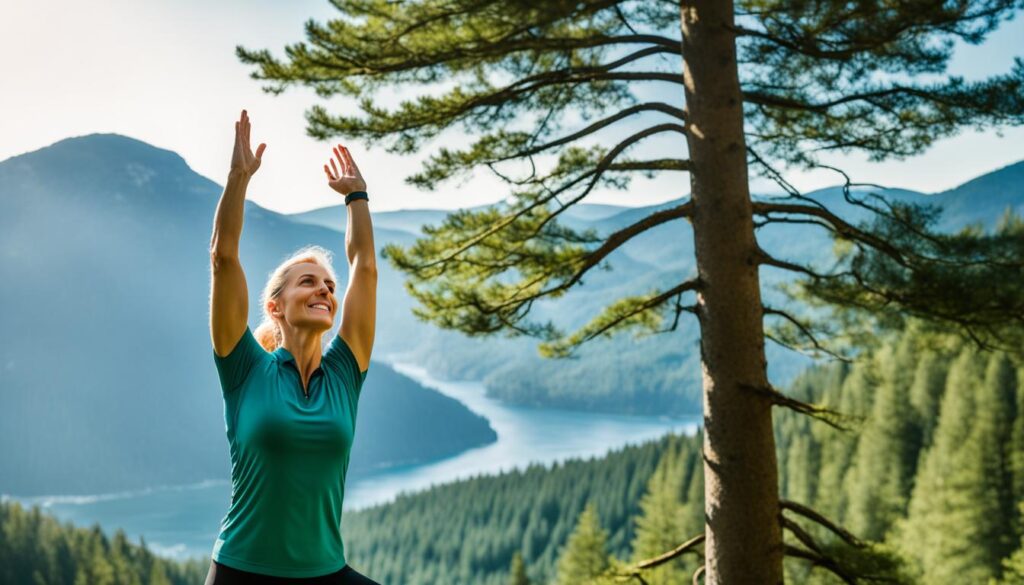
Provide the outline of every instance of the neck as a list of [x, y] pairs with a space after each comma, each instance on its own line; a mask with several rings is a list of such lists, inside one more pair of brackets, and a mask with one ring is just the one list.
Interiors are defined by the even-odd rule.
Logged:
[[306, 379], [319, 366], [322, 357], [321, 342], [324, 331], [304, 328], [300, 329], [291, 329], [282, 327], [283, 342], [282, 346], [293, 356], [297, 367]]

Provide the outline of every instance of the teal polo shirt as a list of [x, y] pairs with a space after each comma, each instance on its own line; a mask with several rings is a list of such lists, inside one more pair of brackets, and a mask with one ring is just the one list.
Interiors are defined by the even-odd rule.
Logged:
[[310, 379], [307, 398], [304, 394], [299, 372], [289, 351], [282, 347], [268, 354], [247, 328], [234, 349], [225, 358], [213, 353], [222, 389], [226, 430], [230, 453], [232, 489], [229, 509], [223, 518], [211, 557], [219, 563], [241, 570], [273, 576], [298, 578], [322, 576], [346, 567], [342, 537], [342, 508], [346, 477], [356, 424], [358, 399], [367, 371], [361, 371], [353, 354], [340, 335], [335, 335]]

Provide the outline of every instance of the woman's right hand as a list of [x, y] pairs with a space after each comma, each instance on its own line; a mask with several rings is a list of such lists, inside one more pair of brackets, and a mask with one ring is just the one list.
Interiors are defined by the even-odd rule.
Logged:
[[266, 147], [266, 143], [261, 143], [254, 156], [251, 150], [250, 143], [250, 124], [247, 112], [243, 108], [240, 119], [235, 124], [235, 141], [231, 164], [231, 172], [240, 172], [251, 177], [260, 166], [262, 155]]

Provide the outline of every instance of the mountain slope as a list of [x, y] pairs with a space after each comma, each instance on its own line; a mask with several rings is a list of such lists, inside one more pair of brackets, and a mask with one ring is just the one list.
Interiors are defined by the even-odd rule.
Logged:
[[[0, 492], [20, 494], [93, 493], [227, 477], [230, 468], [220, 392], [208, 332], [209, 242], [212, 219], [222, 188], [191, 171], [178, 155], [117, 134], [72, 138], [0, 163], [0, 289], [6, 334], [0, 345]], [[487, 422], [455, 401], [424, 388], [374, 360], [361, 399], [360, 432], [353, 450], [351, 471], [447, 456], [497, 439]], [[343, 258], [344, 235], [330, 229], [298, 224], [249, 202], [240, 252], [249, 283], [251, 327], [257, 325], [259, 294], [266, 274], [288, 253], [310, 242], [322, 245]], [[381, 278], [380, 306], [384, 315], [402, 293], [398, 281]], [[347, 263], [335, 262], [341, 278]], [[381, 230], [384, 238], [406, 237]]]

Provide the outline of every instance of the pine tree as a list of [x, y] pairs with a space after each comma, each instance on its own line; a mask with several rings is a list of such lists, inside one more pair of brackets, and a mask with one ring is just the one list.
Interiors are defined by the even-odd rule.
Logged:
[[974, 426], [972, 430], [971, 441], [976, 444], [973, 451], [982, 459], [982, 476], [979, 480], [979, 494], [984, 500], [983, 513], [987, 521], [979, 526], [979, 541], [989, 556], [986, 563], [994, 571], [999, 571], [1002, 559], [1010, 555], [1017, 544], [1016, 523], [1017, 505], [1013, 495], [1013, 482], [1011, 452], [1014, 419], [1018, 417], [1016, 402], [1017, 388], [1016, 373], [1007, 355], [1002, 352], [994, 352], [988, 356], [988, 363], [978, 397]]
[[[838, 431], [824, 425], [815, 425], [812, 430], [816, 439], [821, 446], [821, 466], [818, 481], [818, 495], [814, 504], [819, 512], [830, 518], [841, 519], [848, 509], [847, 493], [844, 487], [856, 451], [858, 435], [854, 432]], [[869, 411], [871, 391], [876, 382], [871, 373], [870, 365], [863, 362], [858, 362], [849, 369], [848, 374], [839, 385], [835, 386], [832, 394], [826, 394], [824, 401], [825, 406], [848, 415], [851, 419], [850, 425], [855, 428], [860, 417], [865, 417]]]
[[920, 428], [922, 448], [932, 444], [934, 429], [939, 417], [939, 403], [945, 384], [945, 379], [948, 368], [948, 363], [944, 356], [933, 350], [926, 350], [920, 356], [914, 372], [914, 378], [910, 393], [910, 399]]
[[908, 517], [899, 530], [901, 547], [916, 561], [926, 583], [984, 583], [999, 576], [1004, 546], [1005, 518], [1001, 518], [1000, 487], [1004, 480], [992, 475], [993, 442], [998, 439], [1001, 416], [995, 410], [1008, 407], [998, 398], [1004, 392], [996, 387], [999, 369], [987, 368], [983, 354], [967, 346], [950, 366], [933, 445], [927, 452], [910, 501]]
[[[641, 513], [635, 518], [636, 530], [632, 546], [634, 562], [655, 557], [673, 549], [688, 538], [696, 535], [687, 533], [683, 525], [683, 506], [684, 476], [682, 468], [685, 464], [680, 454], [667, 449], [648, 483], [647, 490], [640, 503]], [[687, 563], [681, 557], [643, 572], [643, 578], [650, 585], [670, 585], [683, 582], [686, 577]]]
[[510, 573], [510, 578], [509, 585], [530, 585], [521, 551], [516, 551], [513, 556]]
[[[1010, 464], [1010, 471], [1012, 479], [1012, 501], [1017, 502], [1024, 502], [1024, 367], [1018, 367], [1017, 371], [1015, 404], [1016, 408], [1016, 415], [1013, 420], [1010, 445], [1008, 444]], [[1017, 535], [1018, 539], [1024, 538], [1024, 518], [1020, 518], [1017, 524], [1018, 530]]]
[[855, 533], [869, 540], [882, 541], [896, 520], [904, 516], [915, 474], [920, 442], [920, 432], [910, 404], [910, 385], [916, 359], [913, 349], [914, 338], [910, 333], [899, 337], [891, 351], [883, 351], [877, 356], [878, 368], [883, 374], [874, 394], [872, 410], [858, 441], [853, 465], [846, 483], [849, 505], [846, 516], [846, 525]]
[[[278, 94], [291, 84], [305, 84], [325, 98], [340, 94], [362, 99], [357, 110], [335, 117], [319, 104], [308, 113], [311, 136], [384, 141], [391, 152], [414, 153], [443, 131], [458, 126], [482, 136], [460, 148], [438, 148], [410, 182], [425, 189], [485, 167], [508, 183], [514, 202], [453, 213], [410, 248], [388, 245], [382, 255], [411, 278], [405, 288], [420, 301], [417, 317], [472, 335], [532, 335], [548, 357], [567, 357], [588, 340], [632, 330], [645, 334], [674, 330], [683, 311], [697, 316], [705, 384], [707, 583], [750, 581], [774, 584], [782, 579], [782, 538], [772, 406], [793, 405], [768, 384], [765, 351], [765, 316], [786, 324], [771, 336], [785, 345], [821, 348], [815, 330], [790, 313], [762, 302], [759, 268], [766, 265], [806, 277], [801, 289], [808, 299], [867, 314], [869, 325], [893, 323], [906, 311], [933, 317], [988, 339], [1022, 310], [1023, 296], [992, 291], [989, 282], [1024, 279], [1018, 271], [978, 259], [1011, 257], [1013, 242], [967, 234], [948, 237], [930, 232], [936, 214], [918, 206], [848, 196], [847, 201], [878, 216], [877, 222], [855, 226], [818, 201], [810, 202], [779, 177], [778, 164], [814, 165], [819, 151], [860, 151], [877, 160], [913, 155], [963, 126], [993, 126], [1024, 121], [1024, 63], [1005, 74], [970, 83], [944, 73], [957, 38], [979, 42], [1016, 8], [1016, 0], [941, 3], [819, 2], [810, 9], [804, 0], [640, 2], [597, 0], [543, 2], [336, 0], [339, 17], [327, 24], [306, 23], [310, 43], [288, 46], [286, 63], [263, 51], [237, 50], [240, 59], [259, 68], [251, 76], [270, 81], [266, 91]], [[575, 333], [562, 332], [555, 323], [527, 320], [534, 301], [562, 296], [630, 239], [671, 221], [693, 246], [696, 272], [616, 300]], [[627, 189], [631, 176], [690, 171], [690, 201], [656, 212], [606, 237], [557, 224], [556, 217], [600, 187]], [[848, 249], [831, 275], [775, 257], [756, 243], [755, 228], [779, 222], [815, 224], [835, 235]], [[750, 168], [786, 187], [789, 198], [754, 202], [749, 189]], [[625, 154], [636, 145], [668, 136], [677, 139], [660, 158], [636, 159]], [[409, 86], [424, 92], [390, 110], [373, 100]], [[656, 101], [635, 88], [656, 83], [677, 92], [676, 104]], [[596, 132], [619, 130], [626, 119], [638, 122], [640, 129], [611, 141]], [[438, 96], [416, 86], [446, 81]], [[520, 176], [506, 165], [518, 163], [532, 170]]]
[[1024, 542], [1019, 535], [1024, 533], [1024, 526], [1020, 525], [1024, 517], [1024, 501], [1021, 501], [1018, 506], [1016, 517], [1018, 518], [1017, 535], [1018, 533], [1018, 547], [1010, 556], [1003, 560], [1003, 575], [1001, 585], [1015, 585], [1020, 583], [1024, 583]]
[[[705, 497], [704, 467], [701, 446], [702, 433], [698, 432], [691, 444], [692, 448], [686, 452], [685, 460], [691, 471], [687, 476], [687, 481], [682, 514], [682, 533], [688, 538], [698, 535], [704, 530], [706, 525], [705, 508]], [[695, 568], [695, 566], [687, 563], [688, 567]]]
[[556, 585], [583, 585], [593, 582], [611, 566], [611, 559], [606, 547], [607, 533], [601, 526], [596, 508], [592, 502], [588, 502], [581, 514], [574, 530], [560, 555], [556, 581]]

